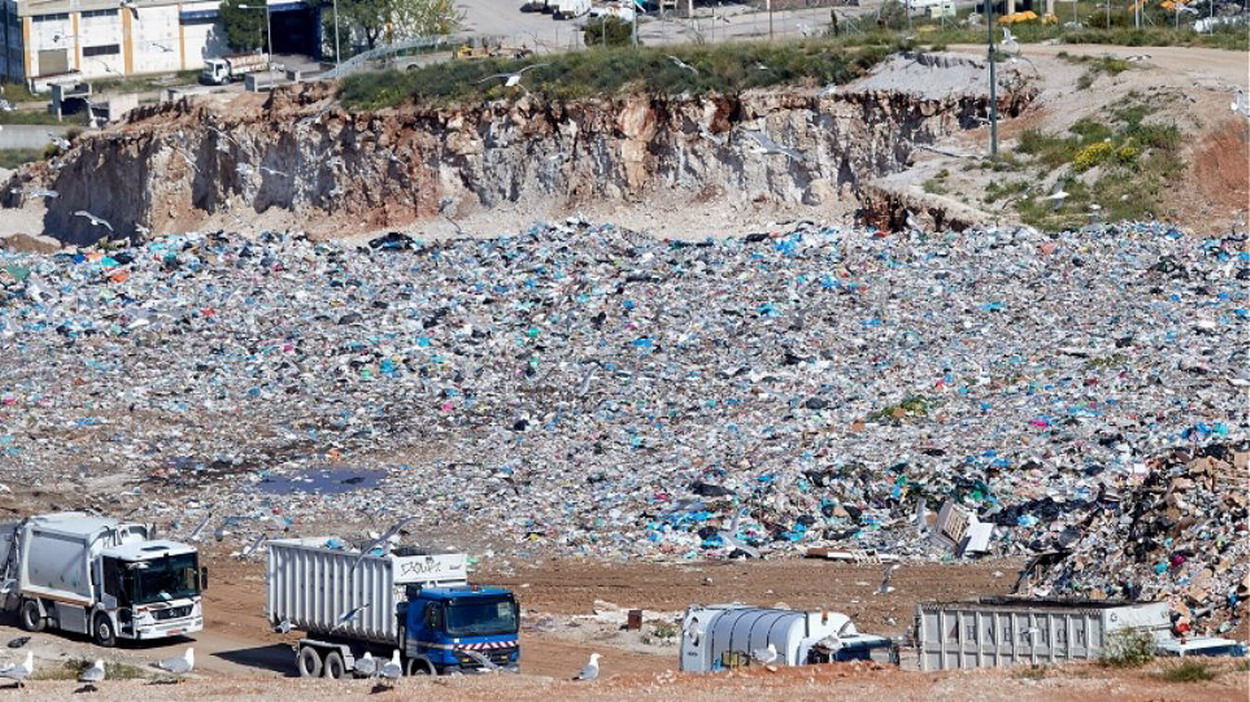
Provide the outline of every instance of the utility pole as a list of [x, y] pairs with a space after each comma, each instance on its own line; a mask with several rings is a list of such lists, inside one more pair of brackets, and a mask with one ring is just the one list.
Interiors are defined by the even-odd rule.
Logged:
[[998, 122], [995, 51], [993, 17], [994, 13], [993, 0], [984, 0], [987, 13], [987, 25], [989, 77], [990, 126], [991, 132], [990, 154], [992, 159], [997, 157], [998, 149], [997, 120]]
[[337, 12], [337, 0], [333, 0], [334, 28], [335, 54], [335, 59], [336, 67], [340, 66], [340, 52], [339, 29], [339, 18]]

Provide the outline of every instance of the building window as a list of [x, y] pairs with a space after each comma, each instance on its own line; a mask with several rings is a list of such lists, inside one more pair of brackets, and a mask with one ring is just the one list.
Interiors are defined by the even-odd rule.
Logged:
[[32, 21], [38, 23], [38, 22], [59, 21], [64, 21], [69, 19], [69, 13], [54, 13], [50, 14], [36, 15], [32, 16]]
[[118, 13], [118, 9], [104, 9], [102, 10], [97, 10], [83, 11], [80, 15], [84, 18], [111, 17], [116, 17]]
[[116, 55], [120, 53], [120, 47], [116, 44], [106, 45], [87, 47], [82, 48], [82, 53], [84, 57], [90, 57], [112, 55]]

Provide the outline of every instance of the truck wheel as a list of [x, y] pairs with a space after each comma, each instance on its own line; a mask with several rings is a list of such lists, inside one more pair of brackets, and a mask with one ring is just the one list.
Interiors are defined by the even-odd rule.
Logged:
[[113, 624], [109, 617], [106, 614], [100, 613], [94, 617], [94, 623], [92, 629], [93, 640], [98, 645], [104, 647], [113, 647], [116, 643], [116, 637]]
[[322, 660], [317, 650], [314, 648], [305, 646], [300, 649], [297, 658], [297, 666], [299, 670], [300, 677], [319, 677], [322, 673]]
[[409, 658], [405, 667], [405, 673], [407, 676], [430, 675], [434, 675], [435, 671], [429, 661], [422, 658]]
[[341, 679], [345, 677], [346, 673], [346, 668], [344, 660], [341, 653], [337, 651], [331, 651], [326, 655], [324, 663], [323, 676], [328, 679]]
[[29, 632], [40, 632], [44, 630], [46, 625], [46, 621], [43, 615], [38, 601], [34, 599], [23, 599], [20, 610], [20, 624], [22, 629]]

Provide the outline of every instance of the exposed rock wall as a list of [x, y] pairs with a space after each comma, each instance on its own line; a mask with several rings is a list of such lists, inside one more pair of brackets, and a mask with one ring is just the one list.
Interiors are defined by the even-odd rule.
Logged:
[[[642, 202], [654, 198], [819, 204], [855, 199], [868, 179], [905, 169], [916, 143], [928, 143], [970, 124], [987, 109], [983, 98], [968, 95], [933, 101], [887, 92], [822, 95], [813, 92], [762, 92], [730, 97], [632, 97], [564, 102], [525, 97], [458, 108], [416, 107], [351, 115], [334, 104], [329, 86], [314, 84], [278, 90], [266, 102], [220, 109], [188, 102], [139, 109], [126, 125], [82, 140], [62, 159], [60, 170], [20, 175], [59, 191], [60, 197], [49, 202], [44, 230], [69, 242], [91, 241], [108, 232], [73, 214], [84, 209], [112, 223], [116, 235], [195, 229], [212, 215], [229, 218], [280, 207], [296, 214], [312, 233], [326, 234], [397, 227], [438, 215], [441, 207], [463, 212], [507, 202], [576, 207], [579, 203], [609, 201]], [[802, 152], [802, 160], [758, 153], [745, 129], [762, 129], [776, 142]], [[20, 197], [5, 190], [6, 206]]]

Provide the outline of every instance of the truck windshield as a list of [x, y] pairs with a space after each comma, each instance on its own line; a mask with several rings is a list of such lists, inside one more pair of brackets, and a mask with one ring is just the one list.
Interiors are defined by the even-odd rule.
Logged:
[[197, 554], [189, 553], [146, 561], [146, 567], [134, 569], [135, 579], [134, 604], [140, 604], [169, 601], [174, 599], [192, 597], [200, 594]]
[[454, 602], [447, 607], [446, 624], [447, 633], [453, 636], [476, 636], [514, 633], [518, 630], [516, 604], [512, 599], [488, 599], [477, 601], [470, 600]]

